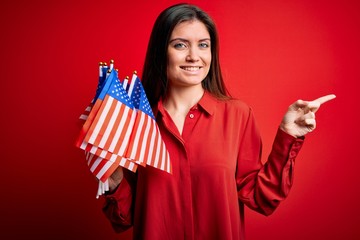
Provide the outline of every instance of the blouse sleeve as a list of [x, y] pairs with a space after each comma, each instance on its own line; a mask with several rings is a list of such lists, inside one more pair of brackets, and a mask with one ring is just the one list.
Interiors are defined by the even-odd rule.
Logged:
[[135, 174], [129, 172], [128, 170], [124, 169], [124, 177], [119, 185], [116, 190], [112, 193], [105, 195], [105, 200], [103, 208], [103, 212], [110, 222], [113, 228], [117, 232], [122, 232], [128, 229], [132, 226], [133, 208], [134, 193], [135, 183]]
[[271, 152], [265, 164], [262, 164], [261, 159], [262, 144], [258, 129], [256, 127], [253, 115], [250, 108], [249, 116], [240, 143], [237, 167], [236, 178], [239, 200], [252, 209], [265, 215], [270, 215], [277, 207], [288, 195], [293, 182], [295, 158], [300, 150], [303, 143], [304, 138], [295, 138], [280, 129], [278, 129], [272, 148]]

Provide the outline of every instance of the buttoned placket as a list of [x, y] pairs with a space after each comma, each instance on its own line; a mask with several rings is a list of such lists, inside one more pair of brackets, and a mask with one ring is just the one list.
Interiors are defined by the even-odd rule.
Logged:
[[191, 137], [193, 129], [195, 127], [198, 120], [201, 114], [199, 110], [198, 111], [198, 106], [193, 106], [195, 107], [191, 108], [186, 116], [185, 120], [184, 125], [182, 136], [185, 141], [185, 143], [187, 139]]
[[[191, 160], [189, 156], [188, 149], [185, 145], [189, 144], [189, 139], [197, 136], [192, 136], [193, 130], [202, 113], [199, 111], [198, 106], [194, 106], [194, 107], [190, 109], [185, 118], [182, 135], [181, 133], [180, 137], [175, 130], [176, 126], [171, 120], [171, 116], [167, 113], [166, 115], [169, 119], [163, 122], [167, 130], [183, 145], [184, 149], [184, 154], [185, 159], [179, 163], [181, 169], [180, 174], [181, 183], [184, 188], [191, 189]], [[184, 221], [183, 220], [184, 228], [184, 239], [189, 240], [194, 240], [194, 224], [192, 204], [192, 191], [191, 190], [187, 191], [183, 191], [181, 195]]]
[[[196, 126], [196, 125], [202, 113], [198, 110], [198, 106], [194, 106], [190, 110], [186, 116], [183, 129], [182, 136], [186, 150], [187, 154], [187, 161], [183, 163], [184, 170], [188, 171], [186, 174], [183, 172], [185, 178], [183, 183], [186, 183], [190, 189], [192, 188], [191, 183], [191, 175], [190, 173], [191, 169], [191, 165], [192, 159], [190, 158], [191, 154], [189, 154], [188, 149], [185, 145], [189, 144], [191, 138], [196, 137], [192, 135], [193, 130]], [[186, 229], [185, 239], [194, 239], [194, 227], [193, 225], [194, 221], [193, 217], [192, 200], [192, 191], [189, 191], [189, 195], [185, 196], [186, 201], [185, 205], [188, 206], [186, 210], [187, 214], [185, 215], [186, 217], [185, 221]]]
[[199, 121], [203, 116], [204, 113], [198, 105], [196, 105], [190, 109], [185, 118], [182, 134], [180, 136], [177, 130], [176, 132], [176, 127], [170, 116], [167, 112], [163, 112], [167, 116], [163, 120], [164, 125], [168, 132], [170, 132], [182, 145], [184, 149], [184, 161], [178, 162], [180, 170], [180, 180], [183, 189], [189, 189], [181, 192], [180, 197], [182, 200], [182, 208], [184, 232], [183, 239], [186, 240], [194, 240], [194, 218], [192, 206], [192, 202], [191, 165], [192, 160], [189, 153], [189, 149], [187, 146], [194, 140], [191, 138], [196, 138], [198, 137], [193, 135], [194, 129]]

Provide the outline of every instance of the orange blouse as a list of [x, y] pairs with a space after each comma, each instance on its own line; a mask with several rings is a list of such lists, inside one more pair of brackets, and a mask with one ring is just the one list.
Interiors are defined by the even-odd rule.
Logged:
[[262, 143], [251, 108], [239, 100], [218, 100], [206, 91], [201, 100], [188, 113], [184, 124], [183, 133], [180, 134], [170, 116], [166, 111], [160, 100], [154, 112], [164, 141], [169, 152], [174, 174], [170, 174], [151, 167], [139, 167], [137, 175], [124, 170], [125, 177], [114, 193], [106, 195], [103, 210], [115, 230], [119, 232], [133, 226], [133, 233], [134, 239], [149, 240], [209, 240], [213, 239], [232, 240], [243, 239], [243, 204], [256, 211], [266, 215], [271, 214], [279, 204], [288, 194], [293, 182], [294, 164], [295, 159], [303, 143], [303, 139], [292, 137], [279, 129], [275, 138], [272, 150], [265, 164], [261, 163], [261, 155]]

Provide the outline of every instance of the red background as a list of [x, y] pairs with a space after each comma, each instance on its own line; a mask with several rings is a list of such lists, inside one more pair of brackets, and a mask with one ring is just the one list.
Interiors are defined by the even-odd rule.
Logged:
[[[166, 7], [179, 1], [74, 1], [70, 0], [48, 1], [35, 0], [30, 1], [2, 0], [0, 4], [1, 95], [1, 170], [2, 175], [0, 187], [0, 239], [130, 239], [131, 231], [115, 235], [101, 211], [102, 200], [95, 199], [96, 182], [85, 164], [83, 152], [73, 146], [78, 133], [77, 118], [93, 96], [97, 82], [97, 62], [114, 59], [121, 76], [130, 75], [135, 70], [141, 71], [150, 31], [156, 16]], [[356, 0], [316, 1], [311, 0], [297, 1], [274, 0], [210, 1], [189, 1], [197, 4], [212, 15], [217, 24], [220, 34], [222, 67], [227, 84], [233, 95], [242, 99], [253, 107], [263, 137], [264, 155], [268, 154], [276, 129], [288, 105], [299, 98], [309, 100], [334, 92], [338, 98], [324, 105], [317, 114], [318, 127], [316, 131], [307, 136], [305, 144], [297, 160], [294, 186], [289, 196], [269, 218], [246, 209], [246, 227], [248, 240], [261, 239], [360, 239], [359, 174], [360, 160], [357, 153], [359, 129], [358, 83], [359, 79], [360, 5]]]

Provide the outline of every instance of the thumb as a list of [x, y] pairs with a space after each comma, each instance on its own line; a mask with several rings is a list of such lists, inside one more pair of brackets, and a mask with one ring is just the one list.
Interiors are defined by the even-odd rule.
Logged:
[[290, 107], [292, 110], [298, 110], [299, 108], [303, 108], [308, 106], [309, 104], [309, 102], [307, 101], [301, 100], [297, 100], [297, 101], [293, 103]]

